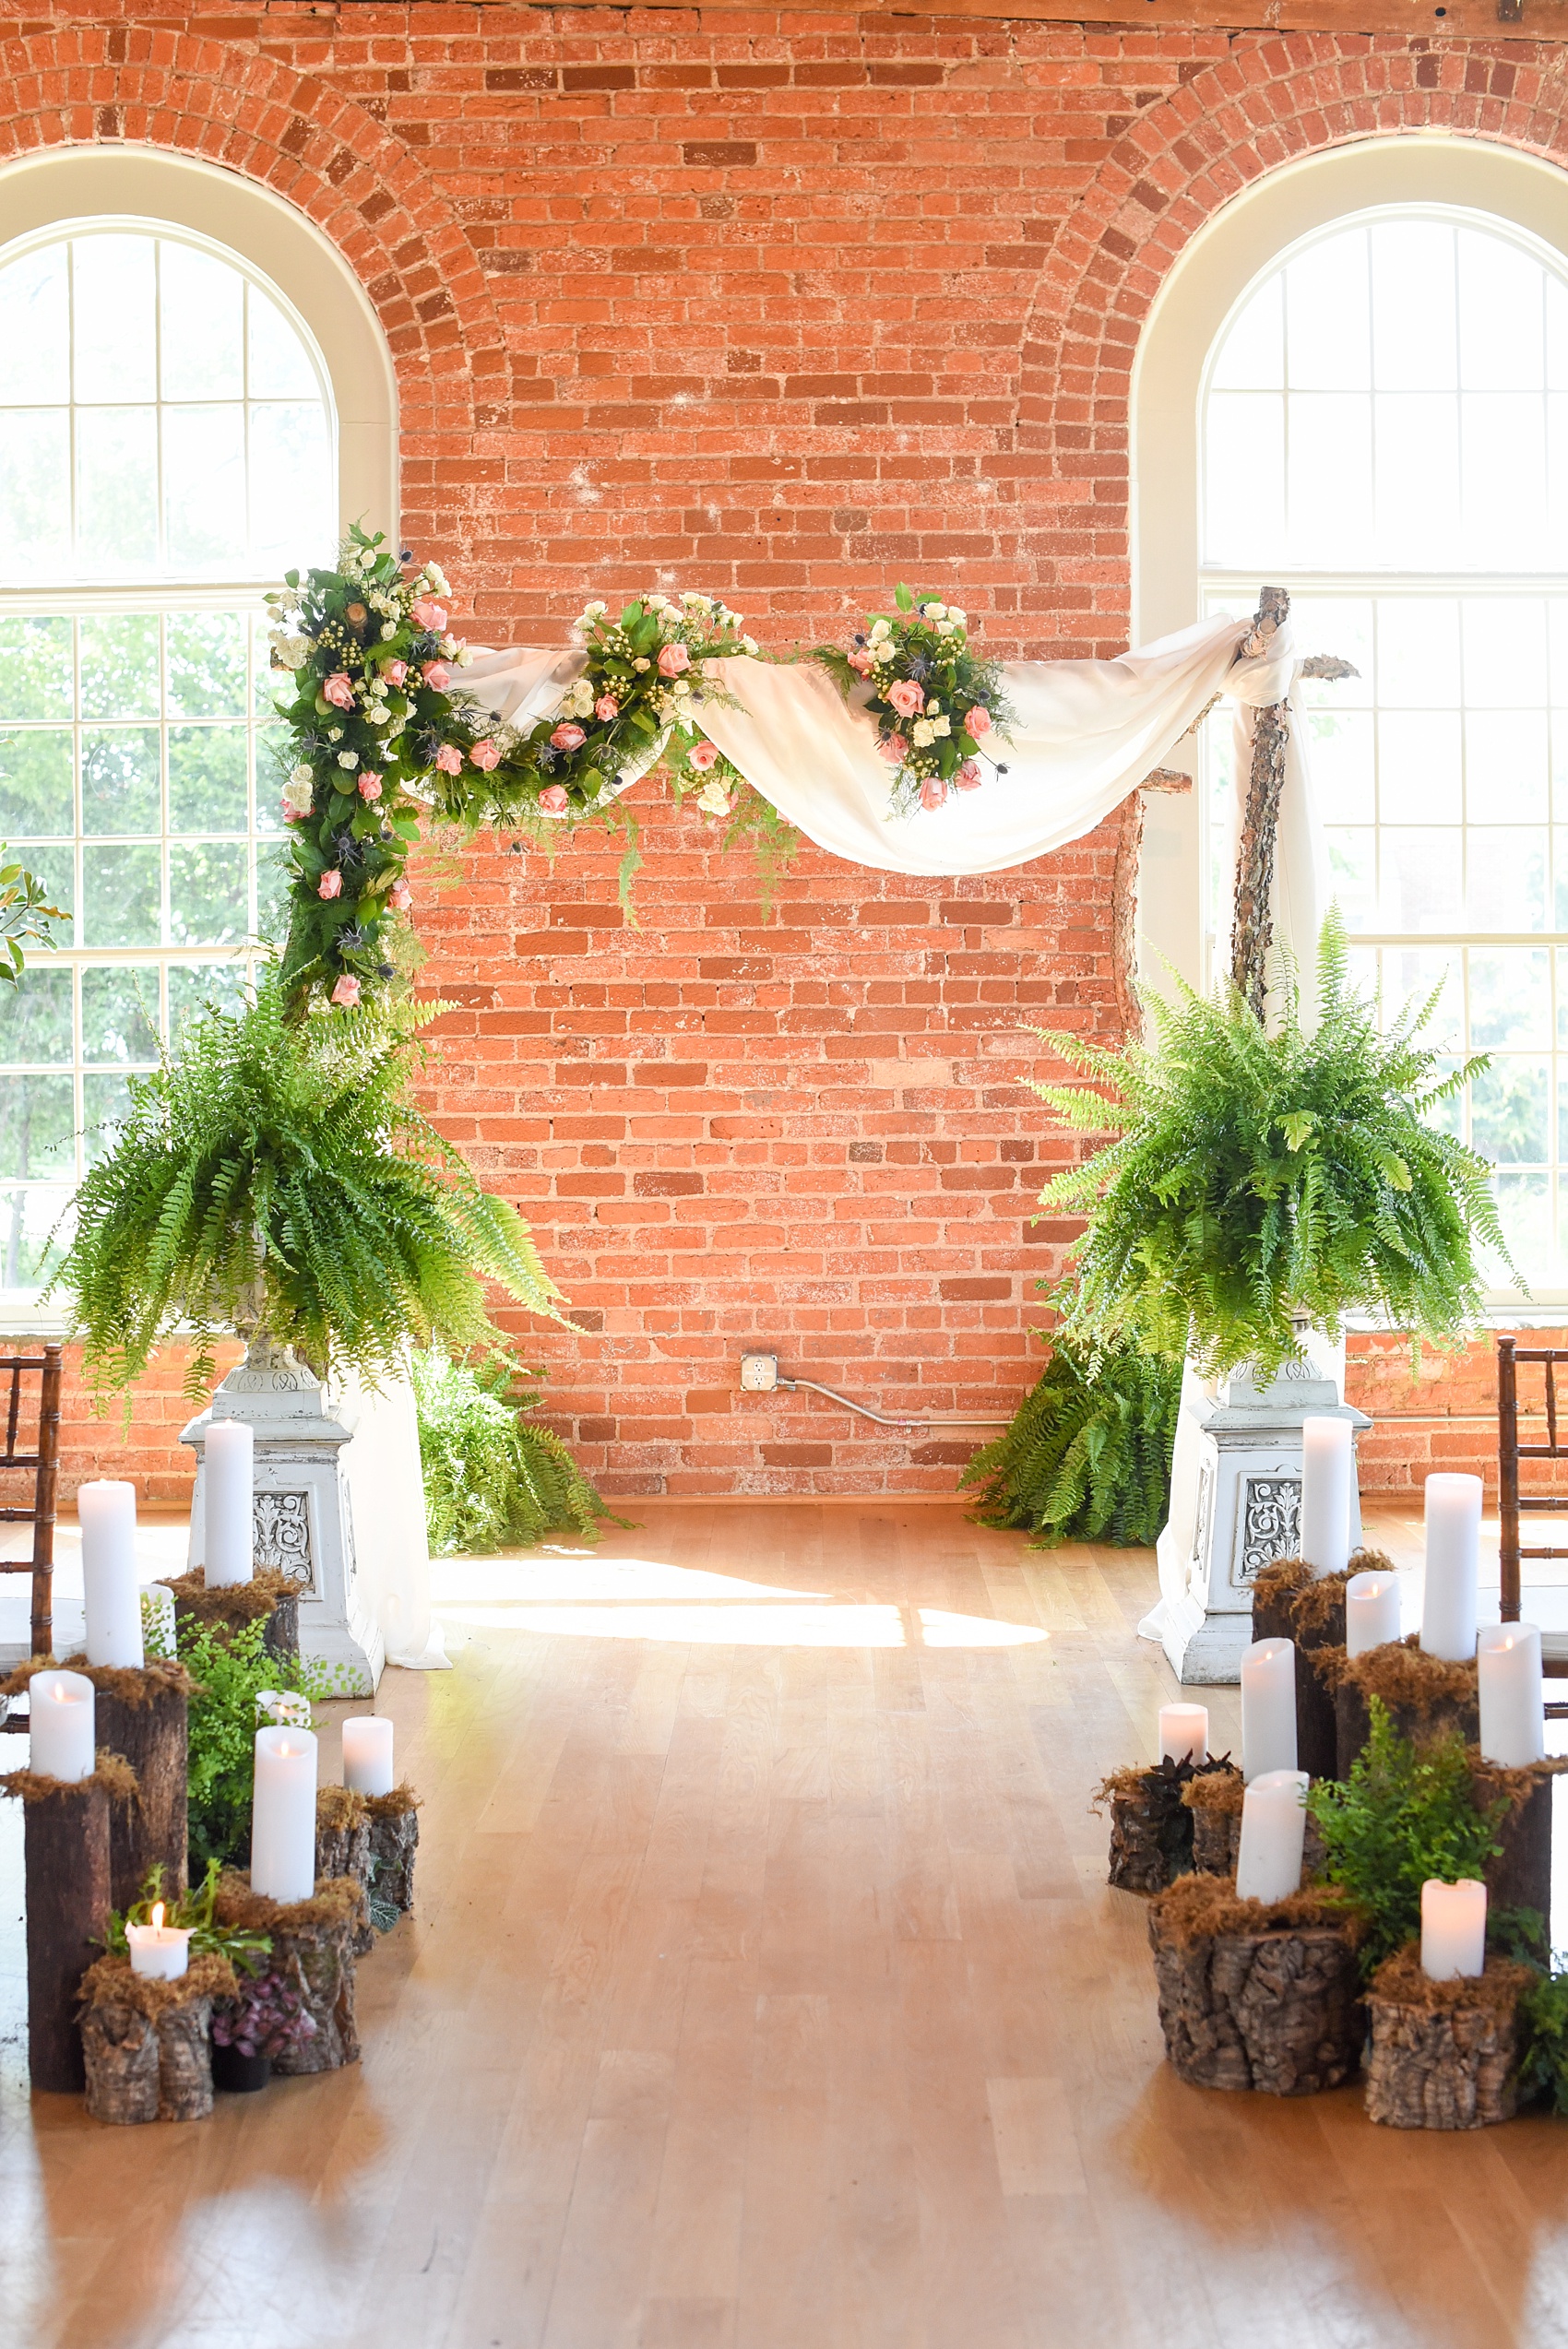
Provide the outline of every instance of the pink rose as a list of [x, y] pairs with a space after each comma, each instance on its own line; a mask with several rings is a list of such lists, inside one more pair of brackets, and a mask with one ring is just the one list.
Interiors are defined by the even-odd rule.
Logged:
[[411, 891], [406, 880], [399, 878], [393, 885], [388, 894], [388, 902], [398, 911], [406, 911], [411, 903]]
[[619, 716], [619, 704], [611, 694], [604, 694], [596, 702], [594, 714], [600, 724], [611, 724]]
[[974, 741], [979, 741], [992, 730], [992, 721], [989, 710], [984, 705], [976, 704], [968, 710], [962, 722], [965, 730]]
[[894, 764], [902, 764], [908, 755], [909, 744], [900, 733], [894, 733], [879, 741], [878, 748], [883, 758]]
[[422, 672], [426, 685], [435, 691], [445, 691], [450, 682], [450, 669], [445, 661], [434, 660], [423, 664]]
[[690, 666], [690, 655], [684, 645], [678, 643], [665, 645], [659, 656], [657, 664], [659, 674], [668, 679], [679, 675]]
[[385, 664], [380, 673], [384, 681], [395, 686], [402, 686], [409, 674], [408, 664], [400, 659], [394, 659]]
[[539, 794], [537, 804], [541, 813], [553, 817], [564, 816], [569, 811], [569, 801], [567, 794], [563, 786], [553, 784], [545, 787]]
[[436, 752], [434, 762], [436, 768], [453, 777], [460, 775], [462, 767], [462, 754], [455, 745], [443, 743]]
[[927, 811], [934, 811], [943, 807], [947, 794], [947, 786], [944, 780], [936, 775], [924, 778], [921, 790], [921, 806]]
[[851, 651], [848, 657], [849, 665], [856, 670], [863, 678], [869, 674], [873, 665], [872, 656], [868, 648], [861, 647]]
[[719, 754], [715, 745], [705, 740], [694, 744], [688, 753], [688, 763], [692, 768], [700, 773], [706, 773], [717, 764]]
[[344, 1008], [354, 1008], [359, 1004], [361, 997], [361, 982], [358, 978], [345, 973], [338, 980], [332, 991], [331, 1002]]
[[280, 803], [284, 822], [291, 824], [303, 822], [305, 818], [305, 812], [296, 808], [285, 798]]
[[381, 799], [383, 789], [382, 777], [366, 773], [360, 777], [358, 787], [361, 796], [368, 802], [374, 802]]
[[339, 896], [342, 887], [342, 875], [339, 870], [332, 869], [323, 872], [318, 883], [318, 896], [325, 900], [333, 900]]
[[410, 608], [410, 617], [420, 629], [437, 634], [445, 632], [448, 617], [446, 610], [437, 602], [422, 597], [414, 600]]
[[351, 682], [346, 672], [335, 672], [325, 681], [321, 689], [324, 697], [332, 705], [346, 711], [353, 707], [354, 696]]
[[564, 752], [574, 752], [582, 746], [587, 738], [583, 728], [571, 720], [556, 726], [551, 737], [552, 747]]
[[503, 755], [500, 746], [493, 739], [485, 738], [473, 744], [469, 752], [470, 763], [482, 772], [492, 772], [500, 763]]
[[954, 786], [960, 790], [968, 791], [980, 787], [982, 779], [980, 769], [977, 761], [972, 758], [966, 760], [956, 771], [952, 779]]
[[911, 680], [896, 681], [886, 691], [886, 700], [901, 717], [913, 718], [922, 711], [925, 698], [921, 687]]

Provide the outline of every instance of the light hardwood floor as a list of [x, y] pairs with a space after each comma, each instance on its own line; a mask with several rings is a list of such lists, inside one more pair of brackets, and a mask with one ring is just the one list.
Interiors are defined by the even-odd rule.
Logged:
[[[1150, 1747], [1168, 1672], [1133, 1629], [1154, 1594], [1146, 1555], [1077, 1548], [1044, 1557], [944, 1507], [848, 1504], [748, 1508], [650, 1503], [594, 1558], [570, 1548], [443, 1572], [469, 1638], [450, 1676], [388, 1675], [381, 1694], [425, 1803], [417, 1912], [361, 1968], [363, 2067], [220, 2104], [210, 2123], [113, 2131], [25, 2088], [15, 1818], [0, 1856], [0, 2340], [30, 2349], [1294, 2349], [1560, 2343], [1568, 2326], [1568, 2124], [1534, 2118], [1467, 2139], [1372, 2130], [1353, 2091], [1295, 2104], [1187, 2090], [1162, 2066], [1141, 1902], [1105, 1888], [1105, 1825], [1087, 1808], [1100, 1774]], [[1236, 1735], [1234, 1693], [1215, 1693], [1216, 1743]]]

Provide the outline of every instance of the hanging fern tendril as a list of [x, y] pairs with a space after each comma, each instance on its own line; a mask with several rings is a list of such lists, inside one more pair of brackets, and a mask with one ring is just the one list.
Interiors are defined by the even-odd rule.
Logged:
[[200, 1401], [212, 1385], [216, 1336], [260, 1330], [320, 1372], [355, 1370], [370, 1384], [401, 1369], [409, 1342], [498, 1351], [505, 1342], [485, 1310], [488, 1281], [536, 1313], [561, 1320], [560, 1299], [515, 1208], [487, 1193], [409, 1097], [418, 1030], [446, 1007], [407, 1003], [289, 1020], [275, 963], [262, 967], [254, 1002], [234, 1014], [209, 1006], [150, 1077], [129, 1080], [130, 1105], [107, 1157], [89, 1171], [75, 1198], [75, 1236], [55, 1281], [72, 1299], [72, 1335], [83, 1341], [86, 1370], [100, 1392], [137, 1381], [155, 1347], [178, 1329], [191, 1346], [184, 1392]]
[[1180, 1362], [1153, 1357], [1126, 1340], [1088, 1347], [1057, 1331], [1051, 1362], [1003, 1435], [974, 1456], [960, 1479], [960, 1487], [980, 1486], [975, 1514], [980, 1524], [1031, 1532], [1037, 1548], [1053, 1548], [1067, 1540], [1102, 1541], [1116, 1545], [1152, 1545], [1166, 1519], [1182, 1373]]
[[1485, 1161], [1428, 1121], [1489, 1063], [1483, 1054], [1450, 1070], [1418, 1038], [1438, 999], [1412, 1000], [1386, 1033], [1348, 979], [1347, 934], [1336, 912], [1324, 922], [1317, 955], [1319, 1024], [1303, 1029], [1294, 970], [1285, 965], [1277, 1032], [1271, 1033], [1232, 988], [1210, 1002], [1177, 980], [1175, 1003], [1146, 998], [1157, 1041], [1113, 1053], [1061, 1034], [1044, 1038], [1090, 1085], [1035, 1086], [1061, 1125], [1080, 1135], [1120, 1137], [1052, 1180], [1040, 1197], [1044, 1209], [1088, 1216], [1088, 1229], [1075, 1251], [1078, 1290], [1071, 1319], [1080, 1334], [1129, 1336], [1154, 1353], [1177, 1357], [1189, 1346], [1204, 1371], [1219, 1376], [1250, 1360], [1269, 1374], [1301, 1354], [1293, 1317], [1335, 1335], [1350, 1311], [1373, 1311], [1417, 1338], [1449, 1343], [1481, 1315], [1484, 1288], [1475, 1252], [1481, 1242], [1512, 1272]]

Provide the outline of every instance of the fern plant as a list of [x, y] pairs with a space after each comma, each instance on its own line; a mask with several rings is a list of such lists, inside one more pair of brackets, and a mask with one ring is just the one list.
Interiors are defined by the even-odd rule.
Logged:
[[317, 1703], [354, 1694], [352, 1668], [315, 1659], [282, 1658], [265, 1646], [266, 1621], [258, 1619], [235, 1632], [220, 1634], [187, 1619], [179, 1626], [178, 1653], [196, 1683], [188, 1707], [187, 1820], [190, 1854], [196, 1864], [244, 1865], [248, 1852], [254, 1785], [257, 1697], [267, 1689], [297, 1692]]
[[1296, 975], [1286, 967], [1282, 1012], [1272, 1034], [1233, 988], [1209, 1002], [1178, 981], [1176, 1002], [1147, 999], [1157, 1041], [1112, 1053], [1066, 1035], [1046, 1038], [1090, 1084], [1036, 1086], [1061, 1125], [1078, 1134], [1118, 1137], [1047, 1185], [1040, 1205], [1090, 1218], [1075, 1255], [1079, 1290], [1072, 1319], [1077, 1330], [1131, 1338], [1157, 1355], [1179, 1355], [1189, 1346], [1203, 1370], [1220, 1375], [1251, 1359], [1266, 1374], [1299, 1354], [1296, 1317], [1334, 1335], [1350, 1310], [1375, 1310], [1419, 1338], [1449, 1341], [1479, 1316], [1483, 1302], [1478, 1241], [1509, 1263], [1484, 1160], [1428, 1121], [1488, 1063], [1481, 1055], [1449, 1072], [1419, 1038], [1437, 999], [1413, 1000], [1385, 1033], [1348, 979], [1347, 933], [1332, 913], [1318, 944], [1318, 1024], [1303, 1026]]
[[1181, 1362], [1148, 1354], [1130, 1340], [1115, 1339], [1099, 1347], [1057, 1332], [1051, 1362], [1003, 1435], [976, 1454], [959, 1479], [960, 1487], [980, 1486], [975, 1515], [987, 1525], [1031, 1531], [1036, 1548], [1053, 1548], [1067, 1540], [1105, 1541], [1117, 1545], [1152, 1544], [1166, 1520], [1182, 1375]]
[[529, 1420], [532, 1399], [518, 1406], [505, 1392], [517, 1371], [502, 1362], [480, 1368], [452, 1360], [437, 1347], [413, 1359], [413, 1375], [430, 1548], [437, 1554], [485, 1552], [507, 1546], [529, 1546], [551, 1529], [569, 1528], [589, 1542], [598, 1542], [600, 1520], [619, 1524], [559, 1436]]
[[89, 1171], [75, 1198], [76, 1233], [55, 1280], [71, 1296], [72, 1327], [96, 1386], [125, 1387], [142, 1375], [152, 1349], [178, 1327], [192, 1340], [185, 1392], [198, 1401], [212, 1384], [214, 1337], [229, 1330], [289, 1347], [320, 1374], [354, 1369], [371, 1384], [401, 1368], [409, 1342], [499, 1349], [504, 1342], [485, 1310], [488, 1280], [535, 1312], [560, 1319], [559, 1299], [518, 1214], [485, 1191], [410, 1098], [417, 1033], [442, 1007], [406, 1002], [290, 1020], [274, 963], [262, 967], [253, 1001], [234, 1013], [209, 1006], [150, 1077], [129, 1080], [130, 1105], [108, 1155]]

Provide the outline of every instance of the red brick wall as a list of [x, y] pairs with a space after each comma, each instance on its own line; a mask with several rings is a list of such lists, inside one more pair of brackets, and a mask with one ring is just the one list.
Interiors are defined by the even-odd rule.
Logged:
[[[1553, 154], [1562, 147], [1556, 48], [808, 14], [453, 6], [57, 6], [6, 17], [0, 0], [0, 156], [64, 141], [150, 139], [254, 176], [302, 208], [347, 256], [380, 313], [400, 374], [406, 535], [444, 562], [481, 638], [557, 635], [587, 593], [659, 583], [722, 591], [771, 644], [833, 634], [900, 576], [954, 589], [996, 650], [1054, 655], [1117, 650], [1128, 634], [1127, 384], [1140, 324], [1173, 255], [1217, 207], [1265, 170], [1324, 143], [1437, 123]], [[1123, 1015], [1116, 878], [1123, 822], [1021, 873], [957, 886], [895, 882], [807, 851], [765, 921], [742, 861], [719, 866], [697, 818], [678, 823], [645, 785], [649, 851], [636, 932], [616, 919], [609, 859], [577, 846], [551, 867], [482, 847], [465, 864], [465, 887], [422, 908], [435, 981], [461, 999], [432, 1100], [490, 1180], [525, 1205], [588, 1335], [530, 1330], [529, 1351], [551, 1365], [556, 1416], [614, 1490], [946, 1489], [956, 1443], [909, 1441], [801, 1397], [738, 1401], [734, 1363], [742, 1340], [772, 1341], [790, 1368], [897, 1408], [1005, 1410], [1026, 1381], [1033, 1276], [1059, 1263], [1061, 1234], [1027, 1228], [1044, 1123], [1020, 1079], [1039, 1057], [1018, 1030], [1034, 1020], [1114, 1037]], [[164, 1426], [155, 1421], [148, 1479], [171, 1475]], [[897, 1064], [926, 1060], [944, 1076], [897, 1082]]]

